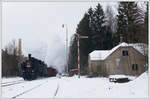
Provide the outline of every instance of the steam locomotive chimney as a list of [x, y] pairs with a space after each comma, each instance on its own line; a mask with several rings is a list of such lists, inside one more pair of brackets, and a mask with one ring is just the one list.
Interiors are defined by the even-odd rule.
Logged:
[[31, 59], [31, 54], [28, 54], [28, 58]]

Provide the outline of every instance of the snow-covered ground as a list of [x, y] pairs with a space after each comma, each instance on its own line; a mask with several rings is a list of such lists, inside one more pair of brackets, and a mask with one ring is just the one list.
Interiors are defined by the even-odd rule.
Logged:
[[[68, 77], [60, 77], [62, 78], [53, 77], [31, 81], [25, 81], [19, 84], [17, 84], [9, 86], [2, 87], [2, 97], [5, 98], [148, 98], [148, 73], [146, 72], [136, 78], [132, 81], [125, 83], [117, 83], [109, 82], [109, 79], [107, 78], [99, 78], [101, 77], [93, 78], [87, 78], [84, 76], [83, 76], [80, 78], [76, 77], [78, 76]], [[2, 82], [7, 80], [16, 80], [15, 78], [11, 79], [7, 79], [6, 78], [2, 79]]]
[[17, 77], [8, 78], [4, 77], [3, 79], [2, 77], [2, 83], [5, 83], [15, 81], [23, 80], [23, 78]]

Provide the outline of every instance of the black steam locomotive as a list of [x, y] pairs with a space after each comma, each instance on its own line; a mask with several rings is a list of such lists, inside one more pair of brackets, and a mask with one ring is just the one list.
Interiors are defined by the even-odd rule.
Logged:
[[22, 78], [23, 76], [24, 80], [31, 80], [35, 79], [39, 77], [47, 77], [48, 75], [47, 69], [47, 65], [42, 61], [33, 57], [32, 58], [30, 53], [28, 56], [28, 59], [21, 64], [22, 74]]

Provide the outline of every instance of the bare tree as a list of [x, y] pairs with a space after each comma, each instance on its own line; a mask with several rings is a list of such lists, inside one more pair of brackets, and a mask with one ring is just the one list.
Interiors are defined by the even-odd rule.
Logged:
[[17, 48], [15, 40], [13, 40], [4, 48], [6, 49], [2, 50], [2, 76], [10, 77], [13, 76], [17, 76], [18, 74], [18, 59], [17, 52]]
[[115, 14], [111, 6], [109, 4], [106, 9], [105, 15], [106, 17], [106, 22], [107, 26], [110, 26], [111, 28], [111, 30], [114, 34], [116, 31], [116, 23]]

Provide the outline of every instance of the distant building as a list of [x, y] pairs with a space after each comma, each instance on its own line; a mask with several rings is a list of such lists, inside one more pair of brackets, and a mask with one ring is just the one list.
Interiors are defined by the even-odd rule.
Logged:
[[110, 50], [96, 50], [90, 53], [89, 55], [89, 59], [88, 63], [89, 73], [92, 74], [100, 75], [102, 76], [122, 74], [127, 75], [139, 75], [145, 71], [145, 68], [147, 64], [147, 60], [146, 55], [148, 54], [148, 50], [147, 45], [138, 43], [139, 44], [134, 44], [120, 43], [119, 45]]

